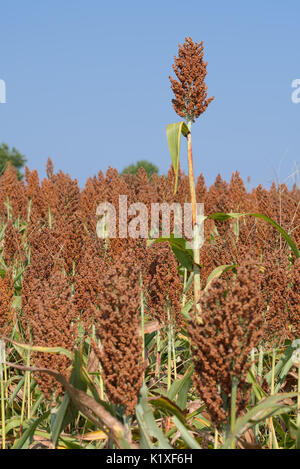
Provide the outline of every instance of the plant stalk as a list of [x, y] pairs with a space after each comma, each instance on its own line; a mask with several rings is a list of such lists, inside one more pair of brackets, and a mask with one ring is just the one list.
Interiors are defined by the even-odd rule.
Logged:
[[168, 369], [167, 388], [168, 392], [171, 386], [171, 374], [172, 370], [171, 368], [172, 348], [172, 333], [171, 329], [170, 312], [170, 308], [168, 304], [167, 308], [168, 318]]
[[[187, 137], [188, 166], [189, 181], [192, 209], [192, 223], [194, 236], [193, 241], [196, 245], [193, 250], [193, 256], [195, 264], [200, 265], [200, 251], [198, 247], [199, 235], [199, 228], [197, 224], [196, 192], [195, 187], [195, 183], [193, 165], [192, 147], [191, 136], [191, 121], [188, 121], [187, 125], [189, 130]], [[199, 306], [201, 287], [200, 272], [198, 267], [195, 267], [194, 282], [194, 300], [197, 312], [200, 314], [201, 313], [200, 304]]]
[[142, 360], [144, 366], [145, 358], [145, 349], [144, 330], [145, 314], [144, 307], [144, 303], [143, 286], [143, 282], [142, 275], [140, 275], [140, 289], [141, 287], [140, 297], [141, 317], [141, 324], [142, 344]]
[[1, 424], [2, 444], [2, 449], [6, 449], [6, 439], [5, 434], [6, 436], [6, 431], [5, 402], [4, 382], [3, 370], [2, 361], [0, 363], [0, 377], [1, 385], [0, 383], [1, 391], [1, 420], [2, 426]]
[[[236, 377], [233, 377], [232, 382], [231, 402], [230, 427], [231, 432], [233, 435], [235, 426], [236, 418], [236, 407], [237, 393], [238, 381]], [[233, 439], [232, 445], [232, 449], [235, 449], [235, 442]]]
[[296, 449], [300, 449], [300, 364], [298, 360], [298, 377], [297, 390], [298, 394], [297, 399], [297, 430], [296, 445]]

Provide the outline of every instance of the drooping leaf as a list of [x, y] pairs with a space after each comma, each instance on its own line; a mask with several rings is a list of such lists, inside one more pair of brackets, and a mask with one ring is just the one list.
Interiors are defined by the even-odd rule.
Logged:
[[205, 288], [207, 291], [212, 281], [216, 278], [220, 277], [221, 275], [229, 270], [233, 270], [237, 268], [238, 265], [236, 264], [232, 264], [230, 265], [223, 265], [219, 266], [212, 271], [208, 277], [207, 280]]
[[26, 344], [20, 343], [15, 341], [10, 338], [0, 335], [0, 339], [1, 338], [6, 341], [12, 343], [16, 348], [18, 351], [18, 348], [30, 351], [40, 352], [47, 353], [52, 353], [63, 354], [65, 355], [72, 360], [73, 358], [73, 353], [68, 350], [61, 347], [51, 347], [37, 346], [33, 346]]
[[90, 441], [94, 441], [105, 440], [108, 438], [106, 434], [102, 431], [100, 430], [98, 431], [92, 431], [83, 435], [79, 435], [80, 439]]
[[180, 421], [185, 422], [185, 416], [181, 409], [172, 401], [168, 398], [164, 396], [159, 396], [154, 398], [149, 399], [149, 403], [155, 407], [155, 408], [160, 409], [169, 414], [177, 416]]
[[105, 427], [109, 429], [111, 436], [116, 444], [121, 449], [130, 449], [131, 445], [128, 436], [128, 431], [120, 421], [115, 417], [102, 405], [93, 398], [80, 389], [75, 388], [72, 384], [68, 382], [65, 376], [55, 370], [17, 365], [6, 361], [7, 366], [25, 371], [29, 371], [35, 373], [47, 373], [58, 381], [68, 393], [70, 398], [77, 409], [93, 423], [102, 429]]
[[168, 242], [170, 245], [175, 256], [181, 265], [187, 269], [188, 271], [193, 272], [196, 268], [197, 270], [201, 267], [194, 263], [193, 256], [193, 251], [186, 247], [186, 240], [183, 238], [175, 238], [173, 234], [168, 238], [160, 237], [156, 239], [152, 239], [148, 241], [147, 245], [150, 246], [157, 243]]
[[223, 212], [217, 213], [217, 212], [205, 217], [207, 219], [211, 219], [219, 221], [225, 221], [232, 218], [239, 219], [240, 217], [249, 216], [265, 220], [275, 228], [283, 237], [294, 253], [297, 259], [300, 257], [300, 253], [298, 248], [295, 242], [283, 228], [276, 222], [272, 219], [263, 214], [257, 213], [221, 213]]
[[168, 145], [171, 156], [175, 177], [174, 192], [175, 195], [177, 191], [178, 181], [179, 164], [180, 156], [180, 147], [181, 133], [186, 137], [189, 132], [187, 125], [183, 121], [181, 122], [167, 125], [167, 130], [166, 128]]

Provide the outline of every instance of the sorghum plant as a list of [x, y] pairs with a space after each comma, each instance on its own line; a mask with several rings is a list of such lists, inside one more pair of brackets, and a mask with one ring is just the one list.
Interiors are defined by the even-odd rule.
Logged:
[[[66, 278], [61, 271], [54, 269], [50, 274], [48, 278], [42, 280], [31, 278], [29, 287], [27, 290], [27, 296], [26, 301], [22, 307], [23, 311], [23, 315], [22, 322], [27, 341], [35, 346], [50, 347], [62, 347], [70, 351], [74, 348], [77, 331], [76, 316], [71, 293], [70, 287]], [[32, 358], [35, 366], [58, 370], [69, 376], [70, 371], [68, 368], [71, 363], [68, 357], [64, 355], [37, 352], [33, 354]], [[42, 374], [36, 378], [42, 390], [47, 398], [51, 398], [54, 393], [56, 381], [52, 377], [46, 374]], [[62, 394], [62, 388], [58, 383], [57, 392]]]
[[102, 287], [99, 297], [101, 308], [98, 312], [96, 332], [101, 342], [100, 348], [94, 347], [101, 362], [106, 393], [110, 401], [125, 411], [127, 415], [133, 414], [138, 398], [138, 394], [142, 385], [144, 366], [142, 358], [142, 338], [139, 332], [140, 328], [140, 293], [139, 272], [136, 265], [134, 251], [129, 249], [102, 275]]
[[231, 280], [229, 284], [224, 280], [214, 280], [209, 289], [201, 298], [202, 324], [195, 313], [189, 323], [188, 330], [191, 340], [195, 369], [193, 380], [199, 394], [205, 403], [211, 419], [218, 429], [222, 429], [224, 424], [228, 423], [232, 401], [232, 389], [237, 388], [236, 412], [240, 413], [245, 407], [248, 395], [247, 390], [246, 376], [251, 364], [249, 360], [250, 353], [253, 348], [258, 346], [263, 334], [263, 304], [258, 281], [258, 267], [248, 259], [246, 263], [238, 268], [236, 278]]
[[[194, 175], [191, 136], [191, 128], [192, 124], [207, 108], [209, 104], [215, 97], [207, 98], [207, 87], [205, 83], [207, 63], [203, 60], [204, 50], [203, 42], [199, 43], [194, 43], [191, 37], [187, 37], [183, 46], [179, 45], [178, 57], [175, 57], [174, 62], [173, 69], [178, 79], [177, 81], [170, 76], [171, 86], [174, 93], [175, 97], [172, 101], [175, 112], [181, 117], [185, 118], [186, 123], [172, 124], [167, 127], [167, 136], [175, 173], [175, 193], [177, 189], [177, 182], [179, 166], [179, 152], [180, 138], [181, 132], [187, 139], [188, 166], [189, 176], [190, 194], [192, 206], [192, 221], [194, 233], [194, 242], [199, 241], [199, 228], [196, 210], [196, 193]], [[199, 267], [200, 260], [199, 247], [194, 248], [195, 275], [194, 280], [194, 289], [195, 303], [199, 308], [200, 288], [201, 290]]]

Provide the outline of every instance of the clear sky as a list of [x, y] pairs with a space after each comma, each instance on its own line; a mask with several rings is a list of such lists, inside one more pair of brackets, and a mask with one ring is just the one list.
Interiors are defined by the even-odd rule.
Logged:
[[[191, 0], [187, 2], [172, 0], [151, 1], [51, 0], [0, 0], [0, 79], [5, 80], [7, 89], [7, 104], [0, 104], [0, 143], [5, 142], [27, 155], [29, 168], [37, 168], [44, 177], [47, 156], [51, 156], [56, 169], [62, 169], [77, 178], [82, 186], [88, 177], [111, 166], [121, 170], [127, 165], [140, 159], [147, 159], [159, 166], [161, 173], [165, 173], [171, 164], [165, 134], [166, 124], [179, 120], [171, 105], [172, 94], [168, 77], [172, 70], [173, 57], [186, 36], [191, 36], [196, 42], [204, 41], [208, 69], [207, 82], [209, 96], [215, 95], [215, 100], [193, 126], [192, 134], [196, 174], [203, 172], [208, 184], [213, 182], [218, 172], [229, 181], [232, 171], [239, 170], [244, 178], [251, 177], [252, 183], [268, 185], [276, 176], [283, 182], [295, 169], [295, 163], [300, 163], [300, 104], [292, 104], [292, 81], [300, 77], [300, 0]], [[185, 147], [182, 151], [182, 168], [187, 169]]]

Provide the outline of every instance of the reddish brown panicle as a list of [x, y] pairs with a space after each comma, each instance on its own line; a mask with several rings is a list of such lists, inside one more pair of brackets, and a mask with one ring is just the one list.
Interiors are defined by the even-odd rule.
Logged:
[[171, 86], [174, 93], [175, 97], [172, 101], [174, 109], [178, 115], [184, 118], [188, 121], [194, 122], [205, 110], [214, 97], [207, 98], [207, 87], [205, 83], [205, 79], [207, 72], [206, 68], [208, 63], [203, 60], [204, 47], [202, 41], [199, 43], [194, 43], [191, 37], [187, 37], [182, 47], [179, 43], [178, 57], [174, 57], [173, 69], [178, 79], [177, 81], [170, 76]]

